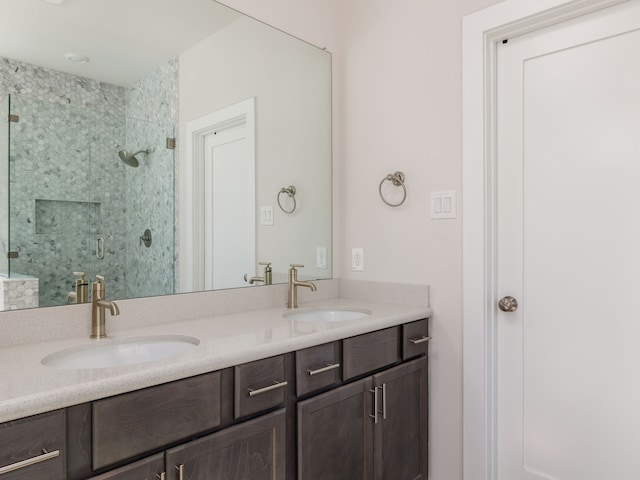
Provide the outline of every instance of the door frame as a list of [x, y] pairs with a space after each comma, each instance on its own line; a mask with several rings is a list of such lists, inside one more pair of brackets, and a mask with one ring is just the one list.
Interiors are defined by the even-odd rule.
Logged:
[[[226, 129], [246, 123], [248, 153], [252, 158], [253, 174], [255, 178], [256, 149], [255, 108], [255, 96], [186, 123], [186, 158], [178, 175], [185, 177], [185, 188], [180, 191], [180, 241], [179, 284], [181, 293], [204, 290], [204, 249], [205, 214], [204, 201], [205, 190], [204, 177], [204, 164], [205, 158], [204, 143], [207, 136], [217, 130]], [[255, 252], [255, 210], [251, 221], [253, 228], [254, 248]], [[248, 203], [255, 205], [255, 188]]]
[[463, 468], [465, 480], [495, 480], [497, 473], [497, 397], [496, 288], [497, 283], [496, 218], [497, 205], [496, 174], [496, 97], [496, 44], [506, 39], [534, 31], [629, 0], [506, 0], [498, 4], [463, 18], [463, 302]]

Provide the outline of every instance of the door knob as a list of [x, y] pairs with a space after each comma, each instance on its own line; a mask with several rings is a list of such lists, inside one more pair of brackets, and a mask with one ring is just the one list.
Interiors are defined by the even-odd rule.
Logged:
[[505, 296], [498, 302], [499, 310], [506, 312], [513, 312], [517, 310], [518, 306], [518, 302], [514, 297], [510, 296]]

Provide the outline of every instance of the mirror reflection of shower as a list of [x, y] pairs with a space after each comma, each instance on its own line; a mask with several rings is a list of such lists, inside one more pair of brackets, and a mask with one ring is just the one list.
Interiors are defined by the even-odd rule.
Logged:
[[126, 150], [119, 150], [118, 154], [121, 160], [127, 165], [133, 167], [139, 167], [139, 162], [136, 156], [141, 153], [148, 154], [150, 153], [150, 149], [143, 149], [145, 150], [140, 150], [134, 153], [130, 153]]

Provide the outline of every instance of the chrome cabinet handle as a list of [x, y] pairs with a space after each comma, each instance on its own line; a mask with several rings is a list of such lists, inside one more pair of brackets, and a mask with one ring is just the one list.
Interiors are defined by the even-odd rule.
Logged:
[[278, 382], [276, 381], [271, 385], [258, 389], [254, 389], [248, 388], [248, 393], [249, 397], [252, 397], [258, 395], [277, 389], [285, 387], [288, 383], [287, 381]]
[[[386, 403], [387, 405], [386, 396], [386, 383], [384, 383], [380, 386], [376, 386], [372, 389], [369, 389], [369, 392], [373, 393], [374, 399], [374, 413], [368, 415], [375, 420], [373, 422], [377, 424], [379, 419], [378, 415], [382, 413], [382, 419], [386, 420], [387, 416], [387, 412]], [[380, 410], [378, 391], [381, 390], [382, 396], [382, 410]]]
[[378, 416], [379, 412], [378, 397], [377, 392], [379, 387], [375, 386], [373, 389], [369, 389], [369, 392], [373, 393], [374, 403], [374, 411], [373, 415], [369, 414], [370, 417], [374, 419], [374, 424], [378, 424]]
[[340, 363], [337, 363], [333, 364], [328, 364], [327, 366], [314, 370], [308, 369], [307, 371], [309, 376], [312, 376], [340, 368]]
[[420, 344], [427, 342], [431, 340], [431, 337], [427, 336], [422, 336], [422, 337], [411, 339], [408, 341], [415, 345]]
[[164, 472], [160, 472], [162, 473], [156, 474], [156, 480], [166, 480], [166, 473]]
[[181, 465], [175, 466], [175, 470], [177, 471], [178, 475], [178, 480], [183, 480], [184, 478], [184, 466], [183, 464], [179, 464]]
[[60, 454], [59, 450], [48, 452], [43, 449], [43, 454], [38, 456], [34, 457], [2, 467], [0, 467], [0, 475], [3, 475], [44, 461], [58, 457]]
[[383, 383], [381, 387], [382, 393], [382, 413], [383, 419], [387, 419], [387, 411], [386, 390], [386, 383]]

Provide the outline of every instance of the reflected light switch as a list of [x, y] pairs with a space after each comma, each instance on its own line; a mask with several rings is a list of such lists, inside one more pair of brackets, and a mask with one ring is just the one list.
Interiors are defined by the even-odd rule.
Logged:
[[261, 211], [260, 224], [263, 225], [273, 225], [274, 221], [273, 220], [273, 207], [271, 206], [263, 206], [262, 208], [261, 206]]

